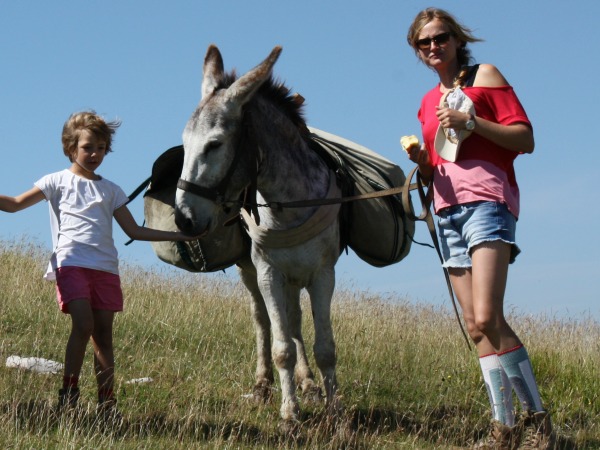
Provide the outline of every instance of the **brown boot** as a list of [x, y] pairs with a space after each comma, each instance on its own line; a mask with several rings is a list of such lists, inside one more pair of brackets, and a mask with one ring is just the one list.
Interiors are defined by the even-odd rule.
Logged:
[[549, 412], [543, 411], [536, 412], [528, 411], [523, 414], [521, 419], [523, 428], [523, 436], [521, 449], [526, 450], [540, 449], [547, 450], [551, 450], [555, 449], [556, 442], [556, 438], [552, 428]]
[[481, 441], [480, 441], [474, 445], [473, 450], [517, 450], [520, 442], [520, 429], [516, 426], [510, 427], [496, 420], [492, 420], [489, 435]]

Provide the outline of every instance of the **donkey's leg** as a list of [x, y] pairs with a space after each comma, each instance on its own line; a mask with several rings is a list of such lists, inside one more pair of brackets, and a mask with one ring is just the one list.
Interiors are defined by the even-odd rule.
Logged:
[[336, 363], [336, 354], [334, 337], [331, 322], [331, 301], [333, 294], [335, 283], [335, 277], [333, 266], [329, 268], [322, 268], [319, 275], [307, 289], [310, 295], [315, 331], [314, 353], [317, 365], [322, 377], [325, 390], [327, 406], [330, 414], [336, 415], [342, 412], [342, 406], [337, 394]]
[[263, 295], [271, 324], [273, 337], [272, 348], [272, 357], [279, 374], [282, 399], [280, 413], [283, 420], [293, 422], [298, 421], [299, 409], [298, 400], [295, 393], [294, 370], [296, 363], [296, 347], [290, 333], [286, 309], [286, 300], [285, 277], [266, 263], [262, 263], [260, 268], [257, 264], [258, 283], [260, 290]]
[[268, 403], [272, 398], [272, 391], [274, 380], [273, 367], [273, 363], [271, 354], [270, 323], [267, 310], [262, 295], [259, 290], [254, 266], [250, 263], [244, 263], [239, 265], [239, 273], [242, 281], [251, 295], [251, 306], [253, 322], [256, 336], [257, 354], [257, 363], [255, 375], [255, 384], [253, 390], [253, 396], [255, 401], [262, 403]]
[[292, 337], [296, 346], [297, 356], [295, 371], [295, 381], [302, 391], [302, 398], [304, 402], [316, 404], [322, 402], [322, 397], [321, 390], [315, 382], [314, 374], [310, 367], [306, 353], [305, 345], [302, 334], [302, 312], [300, 302], [300, 289], [292, 288], [288, 295], [289, 302], [287, 306], [287, 310], [288, 320]]

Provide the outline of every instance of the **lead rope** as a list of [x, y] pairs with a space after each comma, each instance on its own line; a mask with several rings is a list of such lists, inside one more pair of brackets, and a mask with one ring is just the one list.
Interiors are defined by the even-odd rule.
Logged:
[[[469, 340], [461, 320], [457, 305], [448, 270], [443, 264], [443, 260], [433, 218], [430, 207], [432, 202], [432, 191], [429, 187], [425, 193], [423, 181], [416, 165], [406, 179], [402, 195], [403, 209], [410, 219], [414, 221], [424, 221], [427, 225], [432, 240], [442, 266], [447, 286], [448, 292], [461, 332], [470, 351], [472, 350]], [[410, 196], [411, 179], [416, 175], [416, 184], [422, 207], [421, 213], [417, 217], [412, 211]]]

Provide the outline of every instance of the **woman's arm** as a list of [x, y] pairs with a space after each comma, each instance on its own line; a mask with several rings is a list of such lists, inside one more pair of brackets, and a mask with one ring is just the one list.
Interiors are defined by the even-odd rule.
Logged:
[[33, 205], [45, 199], [43, 192], [37, 187], [33, 187], [33, 188], [15, 197], [0, 195], [0, 210], [11, 213], [17, 212]]
[[180, 232], [175, 232], [159, 230], [139, 226], [136, 222], [128, 208], [124, 205], [114, 211], [114, 217], [119, 225], [127, 235], [131, 239], [143, 241], [187, 241], [197, 239], [201, 236], [190, 236]]
[[532, 129], [528, 125], [520, 123], [508, 125], [501, 125], [481, 118], [475, 117], [475, 127], [473, 132], [506, 149], [517, 152], [532, 153], [535, 145]]

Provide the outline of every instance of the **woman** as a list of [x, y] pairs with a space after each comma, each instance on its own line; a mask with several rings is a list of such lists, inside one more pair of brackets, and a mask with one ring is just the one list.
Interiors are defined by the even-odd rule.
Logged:
[[[477, 448], [553, 448], [554, 442], [550, 417], [543, 408], [527, 351], [505, 319], [503, 308], [508, 268], [520, 251], [515, 243], [515, 227], [519, 212], [519, 192], [512, 163], [519, 153], [532, 153], [534, 146], [532, 127], [523, 108], [511, 87], [497, 68], [490, 64], [468, 66], [471, 58], [466, 44], [479, 41], [449, 13], [441, 9], [428, 8], [418, 14], [409, 29], [407, 40], [420, 60], [437, 73], [440, 82], [423, 97], [418, 116], [421, 123], [424, 144], [407, 149], [410, 159], [417, 164], [424, 181], [433, 183], [434, 201], [443, 256], [471, 338], [476, 346], [492, 409], [493, 418], [490, 434], [486, 440], [476, 444]], [[523, 408], [522, 418], [515, 423], [511, 397], [513, 387]], [[463, 107], [453, 110], [451, 98]]]

